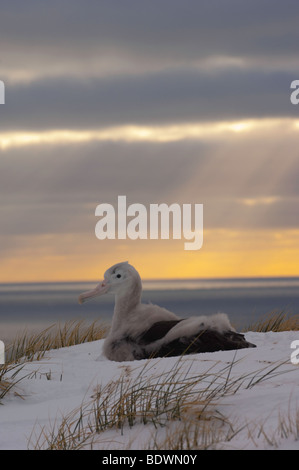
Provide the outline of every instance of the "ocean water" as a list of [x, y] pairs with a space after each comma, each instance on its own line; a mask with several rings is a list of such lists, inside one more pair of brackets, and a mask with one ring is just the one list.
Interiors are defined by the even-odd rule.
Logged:
[[[155, 303], [174, 312], [180, 316], [184, 317], [223, 312], [227, 313], [234, 326], [239, 330], [248, 326], [273, 311], [286, 310], [291, 313], [299, 314], [299, 278], [263, 278], [261, 279], [215, 279], [148, 281], [143, 281], [143, 302]], [[108, 295], [94, 299], [82, 305], [77, 304], [79, 294], [96, 286], [97, 282], [90, 282], [16, 284], [0, 284], [0, 339], [6, 343], [10, 341], [18, 334], [24, 331], [39, 331], [48, 326], [58, 323], [75, 320], [85, 320], [89, 323], [95, 320], [100, 320], [110, 324], [113, 312], [114, 298]]]

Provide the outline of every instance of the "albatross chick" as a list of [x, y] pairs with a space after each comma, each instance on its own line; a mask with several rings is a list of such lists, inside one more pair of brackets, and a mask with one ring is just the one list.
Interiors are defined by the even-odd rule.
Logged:
[[139, 274], [134, 267], [127, 262], [123, 262], [114, 265], [105, 272], [103, 281], [94, 289], [79, 295], [79, 304], [92, 298], [106, 294], [113, 294], [115, 298], [115, 305], [111, 328], [104, 342], [104, 353], [108, 359], [115, 361], [129, 361], [154, 357], [177, 356], [184, 354], [190, 354], [255, 347], [256, 346], [246, 341], [244, 335], [237, 333], [230, 323], [226, 314], [222, 313], [204, 316], [196, 316], [185, 319], [180, 318], [175, 314], [157, 305], [141, 303], [142, 284]]

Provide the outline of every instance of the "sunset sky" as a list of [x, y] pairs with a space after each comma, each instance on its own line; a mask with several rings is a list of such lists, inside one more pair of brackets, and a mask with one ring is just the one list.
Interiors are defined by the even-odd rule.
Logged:
[[[220, 0], [98, 1], [54, 0], [49, 2], [12, 0], [1, 4], [0, 27], [0, 79], [5, 83], [5, 104], [0, 105], [0, 282], [96, 280], [114, 263], [127, 260], [137, 268], [143, 278], [190, 278], [274, 276], [299, 276], [299, 107], [290, 103], [291, 82], [299, 78], [299, 4], [297, 0]], [[117, 195], [126, 195], [128, 204], [140, 203], [148, 207], [153, 203], [204, 204], [203, 247], [197, 251], [184, 251], [184, 240], [98, 240], [95, 235], [97, 204], [104, 203], [117, 204]]]

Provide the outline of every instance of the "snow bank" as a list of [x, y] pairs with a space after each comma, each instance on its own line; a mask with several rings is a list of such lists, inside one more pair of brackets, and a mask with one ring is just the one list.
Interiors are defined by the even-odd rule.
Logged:
[[[256, 344], [258, 348], [190, 355], [184, 357], [179, 361], [179, 366], [185, 377], [196, 377], [205, 374], [205, 381], [199, 382], [198, 387], [208, 387], [208, 380], [214, 381], [218, 373], [227, 383], [227, 388], [235, 382], [232, 393], [224, 393], [215, 403], [215, 412], [224, 417], [234, 431], [230, 433], [230, 438], [217, 443], [214, 448], [245, 449], [299, 449], [299, 365], [291, 363], [291, 343], [295, 340], [299, 340], [299, 332], [259, 333], [249, 332], [245, 334], [247, 340]], [[0, 411], [0, 449], [33, 449], [41, 431], [61, 422], [62, 418], [90, 400], [99, 386], [105, 387], [110, 383], [115, 383], [122, 377], [126, 377], [130, 380], [142, 376], [153, 381], [163, 372], [168, 373], [178, 367], [178, 358], [152, 359], [148, 361], [138, 361], [118, 363], [106, 360], [102, 353], [103, 340], [93, 342], [47, 352], [41, 361], [27, 362], [19, 373], [18, 378], [25, 377], [4, 397]], [[166, 427], [156, 428], [150, 424], [145, 425], [140, 423], [130, 427], [108, 429], [100, 433], [93, 447], [100, 449], [143, 449], [149, 446], [151, 440], [162, 445], [167, 435], [178, 422], [172, 421]], [[212, 385], [217, 387], [218, 380]]]

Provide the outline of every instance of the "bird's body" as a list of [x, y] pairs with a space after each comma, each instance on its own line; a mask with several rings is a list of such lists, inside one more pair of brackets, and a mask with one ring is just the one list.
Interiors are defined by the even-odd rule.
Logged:
[[153, 357], [176, 356], [186, 354], [253, 347], [255, 346], [245, 340], [244, 336], [236, 332], [230, 323], [226, 314], [220, 313], [214, 315], [193, 317], [182, 319], [173, 313], [156, 305], [141, 303], [142, 286], [140, 276], [134, 267], [125, 262], [114, 265], [105, 272], [104, 281], [95, 289], [83, 294], [79, 298], [80, 303], [90, 298], [108, 293], [115, 294], [115, 305], [111, 328], [104, 342], [104, 353], [108, 359], [116, 361], [129, 361]]

